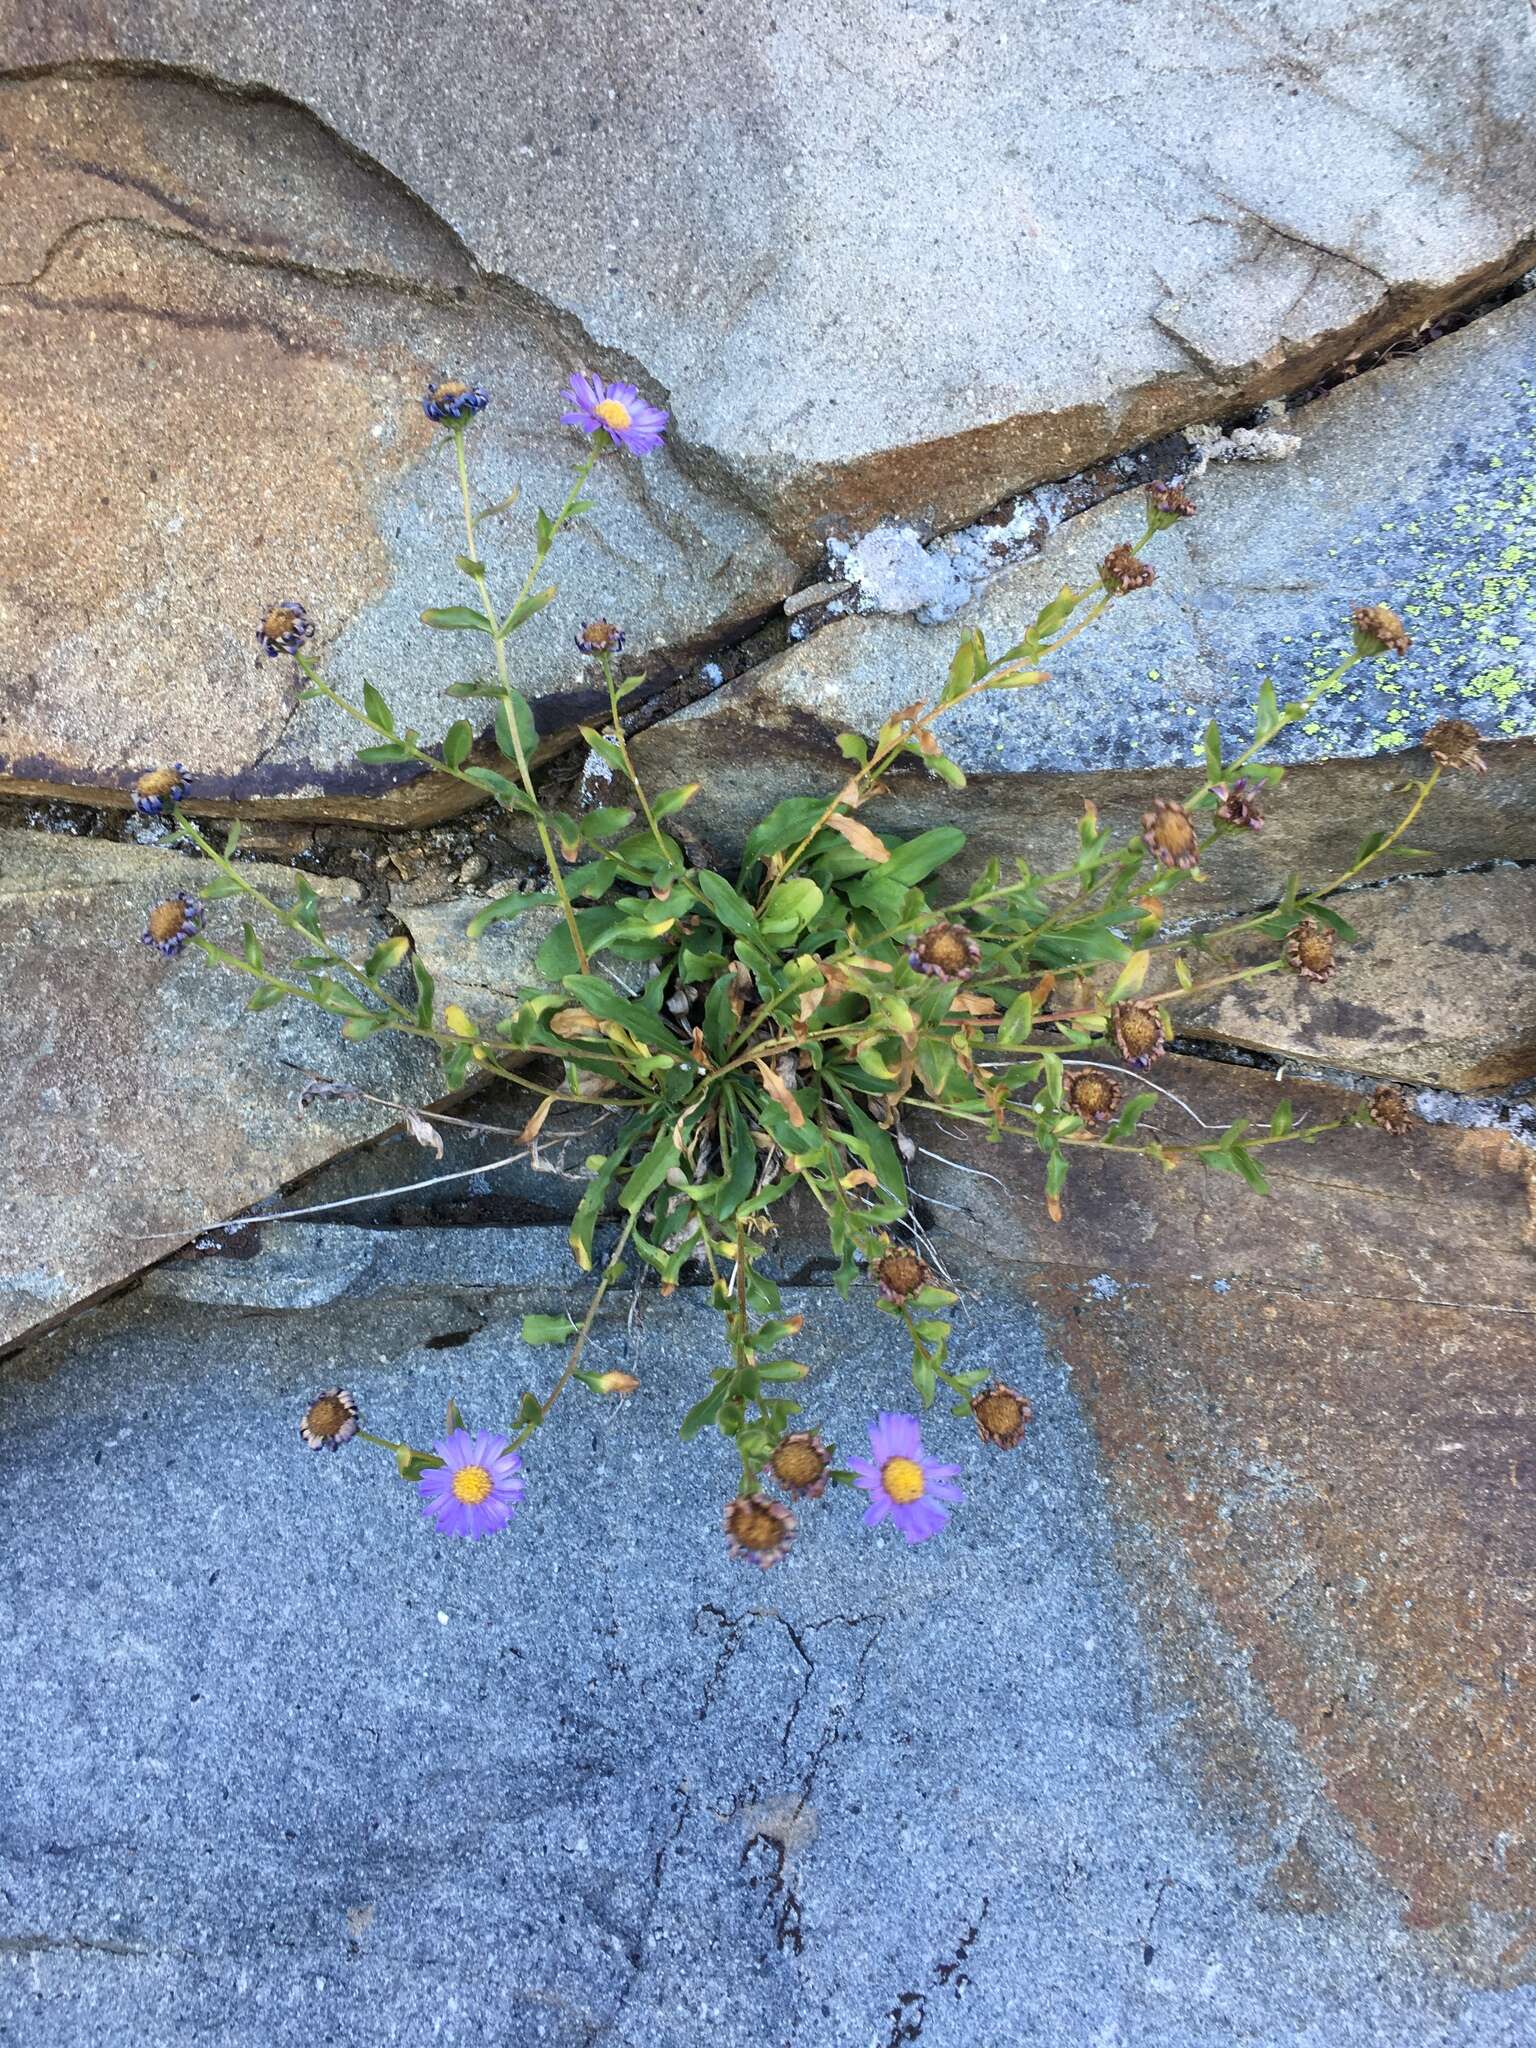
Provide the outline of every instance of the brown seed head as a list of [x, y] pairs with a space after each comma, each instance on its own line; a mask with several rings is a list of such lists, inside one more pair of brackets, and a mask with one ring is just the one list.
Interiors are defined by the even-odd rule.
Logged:
[[187, 907], [180, 897], [165, 900], [154, 906], [149, 913], [146, 922], [149, 935], [157, 944], [176, 937], [184, 928], [187, 917]]
[[1121, 1087], [1111, 1076], [1097, 1069], [1089, 1068], [1072, 1073], [1066, 1092], [1069, 1107], [1090, 1129], [1106, 1122], [1117, 1112], [1121, 1098]]
[[966, 929], [959, 925], [941, 921], [927, 928], [909, 949], [909, 963], [920, 971], [941, 980], [960, 981], [969, 978], [980, 961], [980, 947]]
[[1146, 1001], [1131, 1001], [1115, 1005], [1111, 1012], [1111, 1026], [1117, 1047], [1127, 1064], [1140, 1068], [1148, 1066], [1161, 1056], [1166, 1048], [1166, 1039], [1157, 1005]]
[[1468, 721], [1453, 718], [1438, 722], [1425, 733], [1423, 743], [1437, 763], [1446, 768], [1457, 769], [1467, 768], [1479, 773], [1487, 773], [1486, 764], [1479, 751], [1480, 734]]
[[1355, 606], [1351, 614], [1358, 651], [1368, 656], [1389, 652], [1400, 658], [1407, 654], [1412, 644], [1401, 619], [1385, 604]]
[[580, 650], [591, 655], [616, 654], [622, 650], [624, 638], [622, 630], [614, 623], [603, 618], [583, 623], [577, 636], [577, 644]]
[[922, 1259], [908, 1249], [898, 1247], [886, 1251], [874, 1266], [874, 1276], [882, 1296], [887, 1300], [896, 1303], [903, 1302], [932, 1282], [932, 1274]]
[[825, 1492], [832, 1454], [817, 1432], [797, 1431], [785, 1436], [771, 1455], [769, 1465], [775, 1479], [789, 1492], [803, 1498], [819, 1498]]
[[760, 1494], [737, 1496], [727, 1503], [723, 1519], [729, 1554], [734, 1558], [744, 1558], [766, 1569], [786, 1554], [796, 1530], [796, 1518], [787, 1507]]
[[1215, 785], [1214, 792], [1219, 800], [1215, 814], [1218, 819], [1234, 827], [1256, 831], [1263, 828], [1263, 816], [1245, 778], [1231, 785]]
[[1412, 1128], [1414, 1120], [1406, 1101], [1399, 1091], [1391, 1087], [1383, 1086], [1374, 1090], [1369, 1111], [1370, 1121], [1393, 1136], [1406, 1136]]
[[1160, 526], [1171, 524], [1175, 519], [1193, 517], [1198, 509], [1182, 486], [1174, 482], [1157, 482], [1148, 487], [1147, 496], [1149, 513], [1155, 524]]
[[608, 1370], [598, 1377], [598, 1389], [602, 1394], [627, 1395], [637, 1390], [640, 1384], [638, 1378], [627, 1372], [620, 1370]]
[[1285, 955], [1290, 965], [1304, 978], [1319, 984], [1327, 982], [1335, 968], [1335, 935], [1332, 929], [1308, 917], [1291, 931], [1286, 940]]
[[1152, 585], [1156, 579], [1156, 572], [1152, 565], [1141, 560], [1128, 543], [1122, 542], [1109, 551], [1100, 566], [1101, 579], [1105, 588], [1113, 594], [1123, 594]]
[[1151, 811], [1143, 814], [1141, 838], [1148, 851], [1159, 864], [1168, 868], [1191, 869], [1197, 865], [1199, 856], [1198, 840], [1193, 822], [1182, 804], [1173, 800], [1157, 798]]
[[181, 779], [174, 770], [163, 768], [144, 774], [135, 783], [135, 795], [142, 798], [169, 799], [181, 785]]
[[301, 1439], [308, 1448], [337, 1450], [357, 1433], [359, 1410], [355, 1397], [344, 1389], [336, 1388], [323, 1393], [312, 1402], [300, 1425]]
[[972, 1413], [983, 1441], [1005, 1450], [1015, 1448], [1023, 1439], [1026, 1428], [1033, 1418], [1032, 1404], [1026, 1397], [1004, 1383], [996, 1383], [977, 1389], [971, 1400]]

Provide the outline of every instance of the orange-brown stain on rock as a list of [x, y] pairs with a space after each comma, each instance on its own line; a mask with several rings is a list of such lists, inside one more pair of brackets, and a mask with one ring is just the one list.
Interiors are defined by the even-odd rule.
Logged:
[[[1123, 1528], [1128, 1573], [1159, 1651], [1182, 1674], [1212, 1630], [1234, 1647], [1353, 1834], [1400, 1897], [1404, 1924], [1429, 1930], [1476, 1981], [1536, 1976], [1536, 1843], [1536, 1456], [1536, 1269], [1527, 1229], [1536, 1156], [1496, 1132], [1420, 1128], [1406, 1140], [1358, 1130], [1304, 1151], [1266, 1154], [1275, 1195], [1248, 1200], [1196, 1166], [1168, 1175], [1130, 1159], [1094, 1158], [1072, 1174], [1065, 1223], [1052, 1233], [1026, 1199], [1012, 1209], [1014, 1240], [1094, 1426]], [[1173, 1058], [1158, 1075], [1210, 1122], [1267, 1117], [1280, 1092], [1273, 1077]], [[1321, 1120], [1345, 1106], [1331, 1090], [1286, 1082], [1297, 1112]], [[993, 1149], [975, 1163], [1009, 1177]], [[1217, 1747], [1230, 1751], [1230, 1731], [1213, 1716]]]
[[181, 757], [212, 777], [242, 772], [279, 738], [293, 707], [294, 665], [259, 655], [254, 630], [264, 608], [285, 598], [309, 599], [333, 632], [390, 586], [391, 558], [373, 520], [378, 497], [423, 453], [431, 433], [416, 404], [426, 369], [403, 347], [360, 347], [348, 334], [343, 295], [300, 278], [252, 270], [128, 224], [85, 229], [62, 246], [39, 284], [0, 291], [0, 345], [10, 402], [0, 418], [0, 462], [9, 483], [0, 559], [0, 754], [23, 706], [28, 743], [70, 768], [94, 765], [90, 730], [128, 731], [126, 769]]

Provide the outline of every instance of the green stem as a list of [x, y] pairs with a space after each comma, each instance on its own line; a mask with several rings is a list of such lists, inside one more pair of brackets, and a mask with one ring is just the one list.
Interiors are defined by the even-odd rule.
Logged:
[[600, 1306], [610, 1286], [622, 1270], [622, 1253], [638, 1221], [637, 1213], [631, 1213], [627, 1218], [613, 1252], [603, 1270], [574, 1339], [564, 1367], [549, 1395], [541, 1404], [538, 1420], [527, 1423], [512, 1440], [510, 1448], [519, 1449], [546, 1419], [577, 1367]]

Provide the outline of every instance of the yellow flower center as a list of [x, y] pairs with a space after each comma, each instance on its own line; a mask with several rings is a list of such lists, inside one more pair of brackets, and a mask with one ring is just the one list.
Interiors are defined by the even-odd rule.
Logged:
[[594, 408], [596, 416], [607, 427], [616, 432], [628, 429], [631, 424], [631, 415], [628, 409], [617, 399], [610, 397], [598, 403]]
[[178, 899], [170, 899], [155, 906], [149, 914], [146, 924], [151, 936], [157, 942], [166, 941], [180, 934], [186, 925], [187, 917], [185, 905]]
[[891, 1499], [899, 1505], [911, 1504], [922, 1497], [925, 1489], [925, 1479], [921, 1464], [900, 1455], [887, 1460], [882, 1468], [882, 1482]]
[[474, 1464], [461, 1467], [455, 1472], [452, 1482], [452, 1491], [456, 1499], [463, 1503], [473, 1505], [483, 1503], [493, 1491], [493, 1483], [491, 1475], [483, 1465]]

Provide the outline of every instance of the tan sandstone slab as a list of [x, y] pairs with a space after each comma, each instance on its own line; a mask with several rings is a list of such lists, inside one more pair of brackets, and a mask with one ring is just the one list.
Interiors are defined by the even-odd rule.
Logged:
[[[1264, 1156], [1271, 1197], [1196, 1167], [1169, 1173], [1135, 1159], [1076, 1154], [1061, 1226], [1046, 1220], [1036, 1155], [947, 1135], [937, 1150], [1002, 1182], [931, 1164], [925, 1186], [958, 1211], [940, 1211], [943, 1249], [979, 1277], [978, 1246], [1026, 1280], [1070, 1362], [1098, 1436], [1123, 1550], [1173, 1706], [1198, 1709], [1185, 1731], [1213, 1813], [1229, 1812], [1228, 1782], [1275, 1790], [1243, 1853], [1260, 1858], [1294, 1837], [1276, 1907], [1315, 1914], [1337, 1910], [1285, 1799], [1263, 1719], [1277, 1711], [1328, 1801], [1397, 1891], [1404, 1924], [1435, 1931], [1462, 1969], [1483, 1983], [1527, 1982], [1536, 1972], [1536, 1845], [1531, 1841], [1536, 1468], [1531, 1454], [1536, 1348], [1536, 1155], [1498, 1131], [1418, 1128], [1404, 1140], [1363, 1129]], [[1173, 1056], [1152, 1075], [1210, 1123], [1267, 1118], [1282, 1092], [1272, 1076]], [[1286, 1081], [1297, 1113], [1321, 1122], [1358, 1098]], [[1167, 1102], [1151, 1121], [1169, 1137], [1195, 1127]]]
[[[393, 1035], [341, 1048], [335, 1020], [299, 1002], [254, 1017], [243, 1008], [251, 984], [188, 953], [168, 961], [138, 942], [146, 912], [156, 900], [208, 880], [208, 864], [169, 853], [49, 834], [0, 833], [0, 970], [8, 994], [0, 1018], [0, 1051], [10, 1095], [0, 1178], [0, 1349], [36, 1332], [309, 1169], [391, 1123], [387, 1109], [324, 1100], [301, 1113], [297, 1101], [307, 1069], [334, 1074], [393, 1101], [422, 1102], [443, 1091], [435, 1053]], [[384, 933], [353, 885], [315, 881], [328, 932], [360, 958]], [[211, 905], [206, 928], [219, 943], [239, 949], [239, 904]], [[250, 864], [251, 879], [277, 894], [292, 891], [292, 871]], [[274, 965], [303, 950], [278, 927], [262, 929]]]
[[[1177, 1026], [1184, 1035], [1221, 1040], [1286, 1059], [1315, 1062], [1404, 1082], [1465, 1091], [1501, 1088], [1536, 1074], [1536, 870], [1503, 868], [1484, 873], [1429, 877], [1341, 895], [1334, 903], [1360, 935], [1358, 943], [1338, 945], [1334, 975], [1323, 985], [1311, 984], [1284, 969], [1229, 988], [1204, 1003], [1179, 1008]], [[1263, 957], [1238, 944], [1231, 958]]]
[[[9, 503], [0, 550], [0, 771], [13, 787], [117, 797], [148, 767], [183, 760], [203, 802], [284, 803], [302, 816], [412, 816], [462, 807], [465, 797], [406, 768], [358, 765], [354, 749], [369, 736], [325, 704], [299, 705], [295, 665], [259, 654], [255, 630], [267, 606], [291, 597], [309, 606], [326, 670], [356, 700], [366, 676], [433, 745], [461, 710], [441, 693], [490, 660], [483, 640], [421, 627], [420, 610], [474, 598], [453, 559], [466, 545], [451, 453], [419, 407], [429, 378], [459, 372], [493, 394], [471, 440], [479, 504], [524, 495], [476, 535], [507, 605], [524, 576], [537, 506], [559, 507], [585, 441], [559, 424], [564, 378], [589, 352], [528, 300], [488, 283], [451, 231], [297, 108], [249, 103], [185, 81], [109, 78], [0, 80], [6, 210], [0, 230], [0, 357], [18, 394], [47, 366], [48, 398], [7, 406], [0, 432]], [[573, 635], [585, 617], [623, 618], [636, 651], [680, 658], [759, 616], [781, 593], [791, 568], [757, 518], [662, 455], [604, 465], [594, 505], [550, 565], [561, 595], [509, 643], [515, 677], [549, 732], [569, 723], [571, 694], [591, 693]]]

